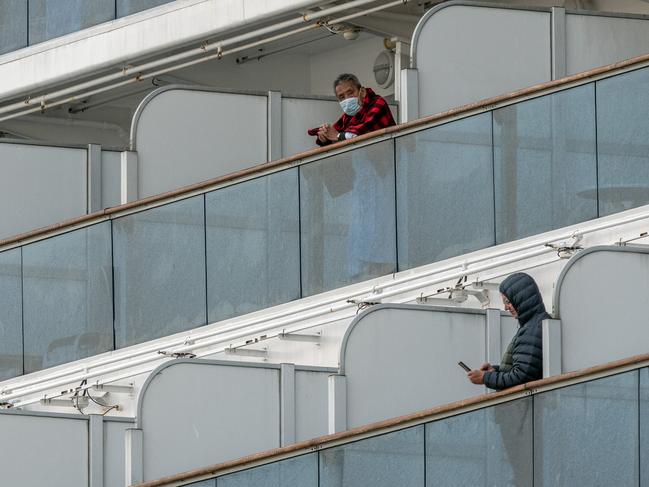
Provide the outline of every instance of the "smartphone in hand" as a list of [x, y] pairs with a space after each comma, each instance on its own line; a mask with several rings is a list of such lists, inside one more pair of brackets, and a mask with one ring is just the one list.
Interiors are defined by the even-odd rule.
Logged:
[[458, 364], [459, 366], [467, 372], [470, 372], [471, 370], [463, 361], [459, 361]]

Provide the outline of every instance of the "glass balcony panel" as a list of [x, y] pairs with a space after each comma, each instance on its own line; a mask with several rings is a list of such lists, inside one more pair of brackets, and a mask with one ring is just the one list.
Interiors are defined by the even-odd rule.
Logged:
[[396, 257], [395, 228], [395, 187], [393, 141], [385, 141], [338, 155], [300, 167], [300, 189], [302, 264], [303, 295], [309, 295], [390, 273], [395, 270]]
[[217, 480], [215, 479], [210, 479], [202, 481], [196, 482], [189, 484], [184, 484], [188, 487], [217, 487], [217, 483], [216, 485]]
[[300, 298], [299, 225], [298, 170], [292, 169], [218, 190], [206, 195], [207, 243], [208, 321], [213, 322]]
[[649, 118], [646, 113], [649, 102], [649, 69], [645, 68], [597, 82], [597, 114], [600, 217], [649, 203]]
[[24, 0], [0, 0], [0, 55], [28, 46], [27, 26], [28, 24], [27, 17], [27, 2]]
[[535, 486], [565, 487], [578, 485], [601, 486], [633, 486], [638, 484], [638, 450], [639, 446], [638, 417], [638, 371], [626, 373], [535, 395], [534, 436]]
[[129, 15], [164, 4], [169, 3], [174, 0], [116, 0], [116, 4], [117, 18], [120, 18]]
[[426, 424], [426, 485], [430, 487], [495, 486], [531, 486], [533, 477], [533, 439], [532, 432], [533, 410], [531, 397]]
[[639, 370], [639, 379], [640, 383], [639, 392], [639, 405], [640, 423], [639, 427], [640, 443], [640, 483], [641, 487], [649, 487], [649, 368], [644, 368]]
[[510, 106], [493, 111], [496, 211], [496, 242], [502, 243], [584, 221], [597, 217], [597, 184], [594, 85], [590, 84]]
[[23, 371], [22, 319], [21, 248], [0, 252], [0, 338], [0, 381], [21, 375]]
[[23, 293], [25, 373], [98, 354], [113, 349], [113, 315], [110, 222], [105, 222], [27, 245], [23, 247]]
[[217, 487], [318, 487], [318, 463], [317, 452], [273, 463], [228, 475], [217, 478]]
[[113, 0], [29, 0], [29, 41], [31, 45], [74, 32], [115, 19], [115, 4]]
[[206, 324], [205, 236], [204, 221], [204, 199], [201, 195], [113, 220], [113, 235], [115, 272], [115, 324], [116, 344], [118, 348], [169, 335]]
[[398, 253], [400, 270], [415, 267], [493, 245], [495, 241], [494, 228], [492, 143], [490, 114], [483, 114], [398, 138], [396, 143], [397, 165]]
[[424, 487], [425, 483], [424, 478], [425, 461], [424, 456], [424, 425], [372, 438], [362, 440], [326, 450], [320, 451], [320, 487], [391, 487], [395, 486]]

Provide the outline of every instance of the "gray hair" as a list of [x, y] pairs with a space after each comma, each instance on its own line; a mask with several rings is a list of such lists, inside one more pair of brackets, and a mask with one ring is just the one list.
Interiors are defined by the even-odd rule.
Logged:
[[335, 92], [336, 87], [340, 84], [344, 82], [351, 81], [354, 85], [356, 88], [360, 88], [362, 86], [358, 78], [353, 74], [347, 73], [343, 73], [338, 76], [335, 80], [333, 84], [334, 92]]

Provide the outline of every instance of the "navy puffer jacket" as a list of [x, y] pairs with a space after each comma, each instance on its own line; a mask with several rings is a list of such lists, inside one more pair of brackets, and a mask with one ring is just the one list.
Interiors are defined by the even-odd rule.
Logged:
[[524, 273], [516, 273], [507, 277], [500, 285], [500, 292], [504, 294], [516, 310], [518, 314], [519, 328], [512, 341], [508, 350], [511, 354], [511, 367], [503, 362], [500, 367], [493, 367], [497, 370], [484, 373], [484, 384], [489, 388], [499, 390], [542, 378], [542, 321], [551, 317], [546, 311], [537, 285], [531, 277]]

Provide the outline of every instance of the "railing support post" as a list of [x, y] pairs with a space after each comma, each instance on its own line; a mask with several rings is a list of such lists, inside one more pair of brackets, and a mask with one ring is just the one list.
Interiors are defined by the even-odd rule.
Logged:
[[562, 353], [561, 334], [561, 321], [554, 319], [547, 319], [542, 321], [543, 373], [544, 378], [562, 373], [562, 368], [561, 357]]
[[121, 153], [121, 171], [120, 175], [121, 189], [121, 205], [138, 199], [138, 160], [136, 152], [126, 151]]
[[347, 430], [347, 409], [346, 386], [346, 377], [343, 375], [331, 375], [328, 379], [328, 433], [331, 434]]
[[282, 363], [280, 366], [280, 444], [282, 447], [296, 442], [295, 401], [295, 368], [294, 364]]

